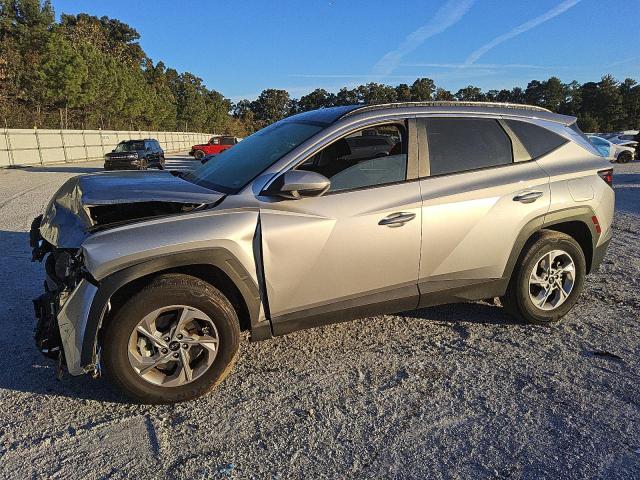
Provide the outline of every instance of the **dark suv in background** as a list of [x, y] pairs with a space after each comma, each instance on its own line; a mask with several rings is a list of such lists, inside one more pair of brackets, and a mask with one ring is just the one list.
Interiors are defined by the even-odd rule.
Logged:
[[155, 167], [161, 170], [165, 167], [165, 159], [164, 152], [157, 140], [153, 139], [141, 139], [139, 140], [129, 140], [120, 142], [112, 152], [105, 155], [104, 170], [144, 170], [150, 167]]

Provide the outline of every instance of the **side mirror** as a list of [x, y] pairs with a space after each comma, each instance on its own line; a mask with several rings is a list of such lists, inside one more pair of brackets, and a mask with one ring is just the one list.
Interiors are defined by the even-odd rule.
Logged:
[[297, 170], [290, 170], [281, 175], [266, 189], [262, 193], [268, 196], [276, 196], [288, 199], [299, 199], [305, 196], [319, 196], [325, 193], [330, 187], [330, 180], [324, 176], [316, 172]]

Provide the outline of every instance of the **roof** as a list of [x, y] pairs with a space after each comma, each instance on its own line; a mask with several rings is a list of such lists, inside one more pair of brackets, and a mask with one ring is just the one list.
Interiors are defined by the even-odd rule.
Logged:
[[363, 104], [330, 107], [326, 107], [301, 113], [285, 118], [284, 121], [291, 121], [314, 122], [327, 126], [343, 118], [374, 112], [379, 112], [383, 114], [394, 114], [400, 109], [409, 116], [422, 113], [467, 113], [511, 116], [542, 119], [568, 125], [575, 123], [575, 117], [554, 113], [542, 107], [520, 104], [489, 102], [442, 101], [427, 101], [425, 102], [403, 102], [371, 105]]
[[343, 118], [368, 112], [389, 110], [402, 109], [417, 113], [424, 111], [432, 113], [478, 113], [507, 115], [539, 118], [569, 125], [575, 122], [575, 117], [554, 113], [544, 108], [536, 106], [510, 103], [486, 102], [446, 101], [428, 101], [424, 102], [405, 102], [370, 105], [354, 105], [338, 118]]

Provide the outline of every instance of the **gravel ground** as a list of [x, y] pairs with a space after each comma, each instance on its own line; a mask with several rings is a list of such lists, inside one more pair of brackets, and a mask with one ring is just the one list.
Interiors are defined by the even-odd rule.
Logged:
[[[375, 317], [298, 333], [258, 344], [242, 341], [240, 359], [233, 373], [215, 392], [194, 402], [172, 406], [149, 407], [128, 403], [104, 380], [67, 376], [56, 382], [53, 365], [40, 356], [32, 341], [33, 318], [31, 300], [41, 292], [42, 265], [30, 263], [27, 232], [32, 218], [42, 211], [49, 198], [67, 177], [94, 170], [97, 164], [0, 170], [0, 244], [5, 253], [0, 269], [0, 371], [0, 478], [74, 477], [95, 478], [337, 478], [361, 477], [422, 478], [640, 478], [640, 243], [640, 163], [616, 167], [617, 208], [614, 239], [600, 272], [590, 276], [579, 304], [561, 323], [547, 328], [516, 324], [498, 307], [483, 303], [442, 306], [401, 315]], [[185, 156], [172, 158], [171, 165], [187, 169], [191, 162]]]

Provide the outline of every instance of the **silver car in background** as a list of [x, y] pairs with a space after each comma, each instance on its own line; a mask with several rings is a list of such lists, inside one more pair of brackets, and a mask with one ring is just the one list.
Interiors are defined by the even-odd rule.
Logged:
[[[192, 399], [209, 391], [227, 376], [237, 355], [241, 331], [248, 331], [252, 342], [302, 329], [371, 315], [406, 311], [437, 304], [501, 297], [504, 308], [523, 321], [544, 324], [558, 320], [576, 304], [587, 275], [599, 266], [611, 238], [614, 201], [611, 166], [578, 129], [574, 118], [523, 105], [430, 102], [367, 106], [362, 105], [328, 108], [292, 116], [261, 130], [191, 173], [164, 172], [93, 174], [72, 178], [57, 191], [43, 215], [35, 219], [30, 233], [34, 259], [46, 265], [46, 292], [35, 300], [38, 348], [74, 375], [105, 371], [126, 393], [141, 402], [158, 403]], [[367, 145], [376, 138], [383, 147], [353, 152], [354, 145]]]

